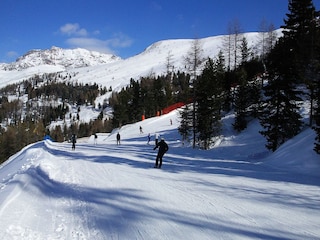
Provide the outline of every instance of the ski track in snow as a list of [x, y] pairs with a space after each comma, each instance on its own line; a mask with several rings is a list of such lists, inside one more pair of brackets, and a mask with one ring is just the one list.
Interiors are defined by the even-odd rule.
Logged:
[[[247, 148], [247, 152], [240, 147], [240, 142], [246, 141], [246, 135], [236, 137], [226, 136], [219, 146], [209, 151], [194, 150], [188, 147], [182, 147], [177, 140], [176, 126], [167, 126], [172, 114], [164, 117], [147, 120], [143, 123], [144, 134], [138, 134], [139, 123], [126, 126], [120, 129], [123, 139], [120, 147], [115, 144], [115, 132], [109, 136], [101, 137], [99, 144], [94, 146], [89, 140], [77, 143], [76, 150], [72, 152], [70, 144], [45, 141], [36, 143], [25, 148], [0, 168], [0, 238], [5, 240], [18, 239], [97, 239], [223, 239], [320, 239], [319, 223], [320, 219], [320, 177], [299, 174], [259, 162], [258, 153], [262, 153], [260, 138], [256, 137]], [[171, 148], [164, 158], [163, 169], [153, 169], [156, 152], [152, 150], [154, 144], [146, 145], [146, 137], [149, 132], [154, 133], [155, 124]]]

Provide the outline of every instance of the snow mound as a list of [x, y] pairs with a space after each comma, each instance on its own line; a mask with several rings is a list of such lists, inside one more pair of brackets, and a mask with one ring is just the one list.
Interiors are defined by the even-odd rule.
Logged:
[[297, 136], [289, 140], [277, 149], [277, 151], [267, 158], [266, 163], [275, 167], [284, 169], [299, 173], [301, 173], [309, 175], [320, 176], [320, 161], [319, 156], [313, 150], [314, 144], [313, 144], [316, 136], [313, 130], [308, 128], [301, 133]]

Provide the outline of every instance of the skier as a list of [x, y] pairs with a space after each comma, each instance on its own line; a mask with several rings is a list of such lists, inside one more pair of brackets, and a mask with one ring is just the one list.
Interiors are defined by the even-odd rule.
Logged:
[[158, 142], [156, 146], [155, 145], [154, 150], [159, 147], [158, 153], [156, 158], [156, 162], [154, 168], [161, 168], [162, 164], [162, 158], [165, 153], [169, 150], [169, 148], [167, 144], [164, 140], [163, 137], [160, 142]]
[[75, 150], [76, 136], [75, 134], [72, 134], [71, 140], [72, 144], [72, 150]]
[[120, 135], [118, 131], [116, 138], [117, 140], [117, 145], [120, 145]]
[[97, 139], [98, 137], [96, 133], [94, 135], [94, 145], [97, 145]]
[[149, 132], [148, 136], [148, 140], [147, 144], [149, 145], [151, 140], [151, 136]]
[[159, 138], [160, 138], [160, 136], [157, 132], [155, 135], [155, 145], [157, 146]]

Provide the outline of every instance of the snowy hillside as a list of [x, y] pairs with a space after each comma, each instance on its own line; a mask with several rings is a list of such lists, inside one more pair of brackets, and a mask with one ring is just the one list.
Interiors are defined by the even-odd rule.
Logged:
[[[106, 56], [99, 53], [90, 52], [82, 49], [72, 50], [63, 50], [55, 47], [49, 50], [43, 51], [36, 50], [20, 58], [18, 62], [6, 65], [8, 69], [17, 69], [10, 71], [5, 71], [3, 66], [0, 70], [0, 87], [3, 87], [10, 83], [16, 83], [31, 77], [37, 74], [55, 72], [64, 72], [73, 75], [76, 71], [77, 75], [76, 80], [82, 83], [96, 83], [103, 86], [110, 87], [116, 91], [129, 84], [131, 78], [138, 80], [141, 76], [158, 75], [165, 74], [167, 70], [166, 68], [169, 59], [172, 70], [177, 71], [186, 71], [185, 66], [185, 59], [195, 40], [189, 39], [178, 39], [176, 40], [166, 40], [157, 42], [146, 48], [145, 51], [135, 56], [123, 60], [111, 55]], [[220, 50], [223, 49], [224, 41], [226, 41], [226, 36], [216, 36], [200, 39], [198, 39], [202, 50], [201, 54], [204, 59], [208, 57], [215, 58]], [[262, 36], [259, 37], [259, 33], [246, 33], [243, 35], [247, 38], [249, 47], [255, 52], [259, 52], [258, 46]], [[276, 34], [280, 37], [281, 31], [277, 29]], [[31, 67], [35, 70], [30, 72], [30, 68], [25, 67]]]
[[[110, 134], [98, 134], [98, 143], [94, 146], [93, 137], [78, 140], [75, 151], [72, 152], [70, 143], [39, 142], [29, 146], [10, 158], [0, 169], [0, 238], [4, 240], [19, 239], [31, 240], [40, 239], [184, 239], [275, 239], [308, 240], [320, 239], [320, 194], [320, 166], [319, 157], [312, 151], [313, 131], [306, 130], [273, 153], [267, 152], [264, 146], [265, 140], [258, 132], [260, 127], [257, 121], [250, 123], [247, 130], [238, 135], [226, 123], [221, 140], [211, 151], [195, 150], [181, 144], [177, 130], [179, 122], [177, 110], [165, 115], [122, 127]], [[153, 144], [155, 131], [165, 138], [170, 148], [165, 156], [162, 170], [153, 168], [156, 153], [153, 149]], [[122, 137], [121, 145], [116, 146], [115, 134], [119, 131]], [[227, 115], [224, 119], [225, 123], [233, 121], [233, 115]], [[148, 132], [152, 134], [152, 142], [148, 146], [147, 141]], [[140, 133], [140, 125], [145, 133]]]

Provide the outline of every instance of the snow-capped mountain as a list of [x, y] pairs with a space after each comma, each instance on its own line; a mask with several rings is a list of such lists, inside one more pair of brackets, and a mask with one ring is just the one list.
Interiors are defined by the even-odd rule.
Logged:
[[8, 64], [4, 64], [0, 65], [1, 69], [10, 71], [15, 70], [20, 70], [43, 65], [62, 66], [67, 69], [85, 67], [111, 63], [122, 59], [117, 56], [110, 54], [106, 54], [79, 48], [75, 49], [64, 49], [54, 46], [50, 49], [42, 50], [31, 50], [22, 56], [18, 58], [15, 62]]
[[[194, 39], [177, 39], [173, 40], [165, 40], [157, 42], [146, 48], [142, 53], [126, 59], [122, 59], [113, 55], [108, 55], [81, 49], [77, 49], [71, 50], [54, 47], [48, 50], [33, 50], [18, 59], [16, 62], [8, 64], [0, 64], [0, 88], [9, 84], [13, 84], [32, 77], [36, 74], [59, 72], [64, 72], [72, 75], [76, 72], [76, 78], [72, 79], [82, 83], [90, 83], [94, 82], [103, 86], [110, 87], [114, 90], [118, 90], [129, 84], [131, 78], [137, 80], [141, 77], [152, 75], [161, 75], [167, 72], [167, 66], [170, 65], [171, 71], [187, 71], [186, 66], [186, 59], [194, 43]], [[205, 59], [209, 57], [215, 59], [220, 51], [224, 51], [227, 37], [229, 36], [223, 35], [198, 39], [201, 50], [201, 56]], [[255, 32], [250, 33], [245, 33], [241, 36], [247, 38], [248, 46], [256, 55], [261, 49], [261, 33]], [[281, 34], [281, 29], [274, 31], [278, 38]]]

